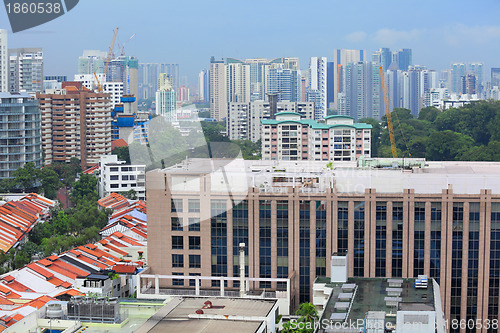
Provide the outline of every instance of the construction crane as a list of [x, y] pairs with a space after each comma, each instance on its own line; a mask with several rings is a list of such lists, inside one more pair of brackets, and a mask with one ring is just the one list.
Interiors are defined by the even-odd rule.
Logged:
[[108, 51], [107, 58], [104, 65], [103, 76], [103, 80], [102, 84], [98, 81], [97, 76], [94, 72], [97, 82], [97, 88], [98, 92], [102, 92], [106, 75], [108, 69], [109, 63], [111, 60], [113, 53], [114, 46], [119, 28], [117, 27], [114, 31], [114, 33], [112, 41]]
[[126, 42], [121, 45], [119, 43], [119, 47], [121, 48], [121, 56], [124, 56], [125, 54], [125, 46], [136, 34], [134, 33]]
[[390, 110], [389, 99], [383, 68], [382, 66], [379, 66], [380, 78], [383, 91], [384, 101], [387, 120], [388, 128], [390, 139], [391, 144], [392, 156], [393, 158], [397, 158], [397, 153], [395, 139], [394, 135], [392, 119]]

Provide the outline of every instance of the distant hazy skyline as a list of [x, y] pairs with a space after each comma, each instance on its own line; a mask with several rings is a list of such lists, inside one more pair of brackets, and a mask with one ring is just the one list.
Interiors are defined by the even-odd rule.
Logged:
[[119, 27], [118, 41], [123, 43], [135, 33], [135, 37], [126, 44], [125, 54], [137, 56], [140, 62], [179, 63], [180, 76], [187, 76], [190, 83], [195, 84], [198, 72], [209, 67], [209, 60], [212, 55], [219, 59], [223, 57], [245, 58], [260, 57], [270, 58], [283, 57], [299, 57], [301, 69], [306, 69], [310, 56], [325, 56], [332, 62], [334, 49], [365, 49], [369, 55], [383, 46], [393, 49], [408, 48], [413, 49], [413, 63], [437, 70], [448, 69], [452, 62], [483, 62], [485, 66], [484, 79], [489, 80], [491, 67], [500, 67], [500, 0], [461, 1], [397, 0], [308, 1], [260, 0], [249, 1], [231, 0], [212, 1], [200, 0], [169, 1], [151, 0], [147, 1], [129, 0], [81, 0], [77, 7], [60, 18], [24, 32], [12, 34], [4, 7], [0, 11], [0, 27], [9, 31], [9, 48], [30, 47], [42, 47], [44, 52], [45, 75], [67, 75], [70, 80], [77, 71], [77, 59], [86, 48], [107, 51], [115, 27]]

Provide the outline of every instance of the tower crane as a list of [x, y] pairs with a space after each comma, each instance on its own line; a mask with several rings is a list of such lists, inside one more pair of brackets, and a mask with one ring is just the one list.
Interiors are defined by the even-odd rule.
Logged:
[[393, 158], [397, 158], [397, 153], [395, 139], [394, 135], [392, 119], [390, 110], [388, 93], [385, 79], [383, 67], [379, 65], [380, 78], [383, 91], [384, 101], [387, 120], [388, 128], [390, 139], [391, 144], [392, 156]]
[[121, 56], [124, 56], [125, 54], [125, 46], [131, 39], [135, 37], [136, 34], [134, 33], [128, 40], [121, 45], [119, 43], [118, 45], [121, 49]]
[[[105, 80], [106, 74], [108, 70], [109, 63], [112, 57], [113, 53], [114, 46], [119, 28], [117, 27], [114, 31], [114, 33], [112, 41], [109, 48], [106, 60], [104, 65], [103, 76], [103, 80]], [[103, 90], [104, 82], [99, 82], [97, 78], [97, 76], [94, 72], [95, 77], [97, 81], [97, 88], [98, 92], [102, 92]]]

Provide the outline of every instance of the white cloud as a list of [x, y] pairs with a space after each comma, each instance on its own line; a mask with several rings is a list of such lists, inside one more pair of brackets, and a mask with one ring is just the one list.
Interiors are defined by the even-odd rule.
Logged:
[[445, 27], [443, 30], [444, 34], [444, 40], [451, 46], [457, 46], [465, 44], [469, 46], [472, 41], [473, 44], [482, 45], [493, 42], [497, 42], [500, 38], [500, 26], [469, 26], [462, 24], [457, 24]]
[[352, 42], [363, 42], [365, 39], [367, 34], [363, 31], [356, 31], [358, 32], [353, 32], [349, 34], [345, 37], [346, 40]]
[[377, 30], [373, 36], [373, 40], [379, 44], [385, 46], [393, 46], [397, 44], [401, 44], [404, 43], [408, 44], [417, 40], [424, 31], [422, 30], [414, 29], [407, 31], [384, 28]]

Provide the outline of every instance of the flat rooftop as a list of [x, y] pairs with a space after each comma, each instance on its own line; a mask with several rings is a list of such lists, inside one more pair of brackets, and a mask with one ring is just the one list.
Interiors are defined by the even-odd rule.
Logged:
[[[257, 332], [262, 325], [266, 325], [264, 321], [250, 321], [250, 317], [267, 317], [269, 313], [277, 302], [270, 300], [221, 298], [176, 298], [169, 302], [136, 331], [138, 333], [159, 333], [168, 332], [185, 333], [197, 332], [210, 333], [233, 332]], [[226, 319], [216, 319], [212, 316], [237, 316], [246, 317], [248, 320]], [[202, 309], [204, 318], [190, 318], [189, 315], [194, 315], [198, 309]], [[203, 308], [206, 301], [212, 302], [212, 308]]]
[[[395, 322], [396, 311], [435, 311], [434, 302], [435, 304], [432, 279], [429, 279], [427, 289], [413, 287], [416, 279], [410, 279], [394, 278], [394, 280], [402, 280], [400, 299], [398, 306], [388, 306], [386, 302], [386, 297], [393, 297], [388, 294], [387, 288], [392, 288], [388, 282], [388, 278], [349, 278], [346, 284], [354, 284], [358, 287], [355, 292], [354, 299], [348, 311], [347, 321], [355, 322], [359, 319], [364, 319], [367, 312], [372, 311], [382, 311], [386, 313], [386, 322]], [[326, 283], [326, 286], [334, 289], [326, 305], [321, 319], [330, 319], [333, 313], [339, 313], [335, 309], [335, 305], [341, 302], [340, 297], [344, 283], [329, 283], [329, 278], [319, 278], [314, 282], [321, 283]]]
[[[276, 161], [229, 159], [187, 159], [181, 163], [165, 169], [151, 172], [164, 172], [174, 175], [196, 175], [212, 173], [224, 173], [224, 177], [229, 183], [230, 188], [237, 189], [260, 188], [264, 191], [268, 189], [290, 187], [313, 188], [321, 192], [333, 187], [340, 193], [364, 193], [366, 189], [375, 189], [379, 193], [401, 193], [405, 189], [414, 189], [415, 193], [430, 194], [441, 194], [442, 190], [452, 188], [454, 193], [461, 194], [479, 194], [482, 189], [490, 189], [495, 194], [500, 194], [500, 162], [464, 162], [448, 161], [442, 162], [418, 160], [418, 166], [408, 169], [385, 167], [357, 167], [355, 162], [335, 162], [331, 164], [327, 161]], [[387, 163], [391, 159], [380, 159], [380, 163]], [[371, 159], [372, 163], [376, 163], [377, 159]], [[405, 165], [411, 162], [405, 159]]]

